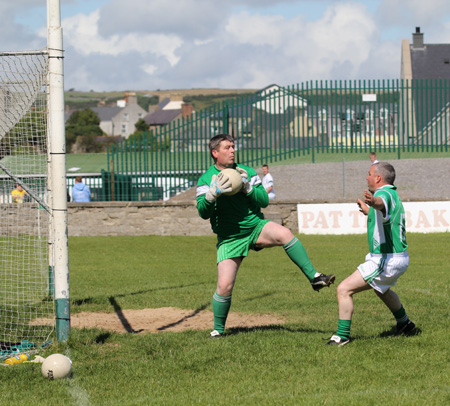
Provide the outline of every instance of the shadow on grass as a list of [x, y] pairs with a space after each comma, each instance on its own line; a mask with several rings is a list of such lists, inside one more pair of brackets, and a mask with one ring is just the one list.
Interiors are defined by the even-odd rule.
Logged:
[[417, 327], [411, 332], [398, 335], [396, 333], [396, 328], [394, 327], [389, 330], [383, 331], [385, 332], [380, 333], [378, 337], [382, 338], [395, 337], [395, 336], [402, 337], [410, 337], [419, 335], [423, 332], [422, 331], [421, 329]]
[[261, 331], [286, 331], [292, 333], [316, 333], [327, 334], [330, 332], [318, 329], [299, 328], [295, 328], [287, 327], [283, 325], [267, 325], [265, 326], [239, 327], [228, 328], [225, 334], [223, 334], [224, 337]]
[[390, 329], [386, 330], [379, 334], [374, 336], [365, 336], [361, 335], [351, 336], [351, 341], [358, 341], [371, 340], [375, 338], [381, 338], [402, 337], [411, 337], [420, 335], [423, 331], [421, 329], [417, 327], [411, 332], [398, 335], [396, 333], [396, 328], [395, 326]]
[[[325, 334], [331, 336], [330, 332], [318, 329], [298, 328], [292, 328], [281, 325], [269, 325], [267, 326], [239, 327], [227, 329], [226, 333], [222, 335], [225, 336], [223, 337], [236, 335], [244, 333], [250, 333], [260, 331], [286, 331], [292, 333], [316, 333]], [[396, 337], [396, 331], [395, 327], [391, 329], [383, 332], [378, 335], [379, 339], [380, 338]], [[400, 335], [397, 337], [410, 337], [419, 335], [423, 332], [420, 328], [416, 328], [415, 330], [410, 333]], [[357, 336], [353, 336], [351, 340], [360, 340], [369, 339], [369, 337]], [[330, 338], [324, 338], [325, 341]]]
[[205, 304], [196, 309], [192, 312], [189, 315], [185, 316], [177, 321], [158, 328], [157, 330], [159, 331], [163, 331], [167, 329], [178, 325], [195, 316], [199, 313], [207, 308], [210, 304], [210, 302], [209, 302]]
[[127, 333], [131, 333], [135, 334], [139, 333], [143, 331], [143, 329], [138, 330], [134, 330], [131, 325], [128, 321], [123, 313], [122, 309], [115, 299], [115, 297], [109, 297], [109, 300], [115, 311], [119, 319]]
[[[126, 333], [137, 334], [145, 330], [144, 329], [136, 330], [133, 328], [125, 316], [120, 306], [114, 297], [110, 296], [109, 299], [110, 302], [113, 307], [116, 314], [122, 324], [123, 328], [128, 332]], [[195, 316], [199, 313], [207, 308], [211, 304], [209, 302], [201, 306], [196, 309], [188, 315], [176, 321], [166, 325], [158, 328], [158, 331], [164, 331], [170, 328], [180, 324], [191, 318]]]
[[[174, 286], [164, 287], [144, 290], [111, 296], [109, 297], [120, 298], [137, 295], [150, 293], [152, 292], [168, 290], [177, 289], [201, 285], [210, 284], [209, 282], [199, 282], [201, 283], [185, 284]], [[75, 306], [82, 306], [88, 304], [95, 303], [98, 298], [92, 297], [87, 298], [79, 299], [71, 301], [71, 305]]]
[[111, 334], [112, 333], [102, 333], [96, 337], [95, 342], [97, 344], [103, 344], [110, 338]]
[[274, 293], [265, 293], [263, 294], [247, 298], [242, 300], [244, 302], [251, 302], [255, 300], [266, 298], [274, 295]]

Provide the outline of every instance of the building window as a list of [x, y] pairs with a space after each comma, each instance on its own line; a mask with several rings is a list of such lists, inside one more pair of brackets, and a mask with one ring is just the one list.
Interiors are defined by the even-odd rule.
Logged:
[[125, 113], [124, 112], [123, 117], [125, 121], [129, 121], [129, 114], [127, 113]]
[[127, 125], [126, 124], [122, 124], [121, 128], [121, 132], [124, 133], [126, 133], [127, 127]]

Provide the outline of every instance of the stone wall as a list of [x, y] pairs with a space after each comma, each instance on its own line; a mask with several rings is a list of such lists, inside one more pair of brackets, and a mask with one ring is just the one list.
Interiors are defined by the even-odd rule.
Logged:
[[0, 236], [47, 236], [48, 230], [48, 218], [47, 214], [43, 209], [39, 209], [34, 205], [27, 203], [18, 204], [16, 203], [12, 203], [8, 204], [0, 204]]
[[[105, 236], [170, 235], [188, 235], [192, 236], [207, 235], [212, 235], [209, 221], [200, 218], [196, 208], [195, 201], [187, 201], [183, 202], [116, 202], [68, 203], [68, 228], [69, 236]], [[298, 232], [297, 209], [297, 202], [281, 202], [271, 203], [264, 211], [265, 217], [288, 227], [293, 232]]]

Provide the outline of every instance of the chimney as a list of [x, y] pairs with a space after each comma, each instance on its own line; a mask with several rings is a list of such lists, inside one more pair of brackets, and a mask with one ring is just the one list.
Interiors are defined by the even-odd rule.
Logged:
[[413, 42], [412, 47], [415, 48], [422, 49], [424, 48], [423, 33], [420, 32], [420, 27], [416, 27], [416, 31], [417, 32], [413, 33]]
[[194, 111], [193, 105], [189, 103], [183, 103], [182, 106], [182, 117], [185, 118], [193, 113]]
[[137, 97], [135, 92], [125, 92], [125, 101], [126, 105], [131, 104], [137, 104]]

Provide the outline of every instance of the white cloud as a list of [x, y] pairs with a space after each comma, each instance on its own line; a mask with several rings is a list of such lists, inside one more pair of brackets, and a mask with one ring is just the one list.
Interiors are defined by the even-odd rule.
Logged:
[[[206, 0], [90, 0], [62, 0], [62, 6], [78, 12], [62, 20], [65, 52], [65, 81], [68, 88], [104, 90], [208, 87], [241, 88], [260, 88], [272, 83], [294, 84], [309, 80], [338, 80], [392, 78], [399, 78], [401, 38], [409, 39], [416, 26], [420, 26], [425, 35], [425, 42], [441, 43], [450, 41], [450, 2], [446, 0], [352, 0], [229, 0], [225, 2]], [[39, 22], [44, 8], [42, 0], [1, 1], [0, 50], [38, 49], [45, 45], [46, 30], [44, 26], [38, 31], [27, 23], [39, 8]], [[90, 4], [87, 11], [80, 12], [82, 5]]]
[[[233, 36], [233, 40], [239, 43], [247, 44], [256, 46], [265, 45], [269, 45], [273, 47], [283, 46], [283, 42], [286, 38], [287, 31], [289, 31], [287, 25], [291, 26], [287, 20], [280, 16], [273, 16], [251, 15], [245, 11], [231, 16], [228, 21], [225, 28], [227, 32]], [[295, 30], [294, 32], [290, 35], [295, 35]]]
[[212, 38], [206, 38], [208, 39], [200, 40], [195, 40], [194, 43], [195, 46], [199, 46], [207, 44], [212, 42], [215, 40]]
[[142, 70], [148, 74], [148, 75], [152, 75], [157, 71], [157, 67], [155, 65], [151, 65], [151, 64], [149, 65], [142, 65], [140, 66]]
[[364, 6], [357, 4], [348, 3], [346, 4], [339, 4], [328, 8], [323, 17], [316, 22], [307, 24], [305, 32], [305, 41], [307, 44], [307, 49], [313, 56], [310, 71], [328, 78], [335, 76], [332, 70], [335, 67], [344, 64], [352, 70], [348, 73], [355, 73], [362, 62], [366, 61], [372, 51], [379, 45], [376, 41], [376, 26]]
[[162, 0], [135, 0], [131, 1], [113, 0], [101, 9], [101, 20], [99, 24], [99, 31], [104, 35], [111, 35], [115, 33], [124, 34], [128, 32], [173, 34], [191, 39], [204, 39], [210, 36], [228, 14], [230, 7], [226, 2], [217, 2], [209, 0], [176, 0], [172, 1]]
[[[45, 42], [43, 42], [41, 37], [37, 35], [31, 30], [29, 28], [26, 23], [19, 20], [18, 16], [28, 13], [29, 8], [30, 9], [40, 1], [38, 0], [19, 0], [15, 1], [4, 1], [0, 2], [0, 13], [2, 20], [0, 27], [0, 51], [20, 51], [34, 49], [39, 49], [45, 46]], [[40, 16], [35, 16], [35, 19], [40, 20]], [[45, 19], [43, 19], [41, 23], [45, 24]]]
[[87, 56], [94, 53], [99, 54], [116, 56], [125, 55], [131, 52], [138, 52], [143, 54], [152, 53], [158, 56], [164, 56], [169, 62], [173, 66], [177, 64], [179, 59], [174, 52], [182, 45], [182, 40], [174, 35], [152, 34], [141, 35], [137, 33], [129, 33], [125, 35], [115, 34], [109, 37], [105, 38], [98, 34], [98, 24], [100, 15], [98, 10], [86, 16], [81, 14], [67, 19], [63, 21], [66, 43], [81, 54]]
[[252, 70], [254, 74], [250, 83], [262, 85], [259, 81], [266, 76], [262, 72], [269, 72], [274, 76], [285, 80], [282, 84], [309, 79], [332, 79], [337, 73], [344, 74], [346, 78], [359, 73], [359, 66], [367, 60], [378, 45], [376, 41], [377, 31], [375, 24], [364, 6], [356, 3], [344, 3], [330, 6], [326, 11], [321, 19], [313, 22], [307, 22], [301, 15], [290, 19], [279, 16], [272, 16], [250, 15], [245, 12], [232, 16], [227, 25], [227, 30], [233, 37], [233, 41], [254, 47], [268, 46], [263, 54], [258, 55]]

